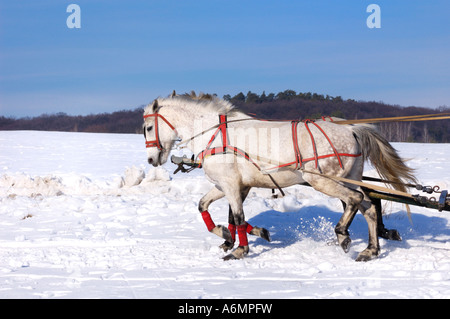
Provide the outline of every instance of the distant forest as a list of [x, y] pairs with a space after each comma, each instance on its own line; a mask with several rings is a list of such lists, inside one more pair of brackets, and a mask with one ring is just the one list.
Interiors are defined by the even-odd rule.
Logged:
[[[357, 119], [430, 114], [444, 112], [450, 112], [450, 108], [445, 106], [434, 109], [419, 107], [404, 107], [377, 102], [356, 101], [352, 99], [343, 100], [339, 95], [335, 97], [314, 93], [297, 93], [291, 89], [276, 94], [272, 93], [268, 94], [264, 92], [260, 95], [249, 91], [247, 94], [240, 93], [234, 96], [226, 95], [222, 98], [231, 102], [241, 110], [263, 119], [280, 119], [284, 120], [299, 119], [312, 119], [324, 116], [334, 116], [349, 119]], [[116, 112], [82, 116], [72, 116], [65, 113], [47, 114], [31, 118], [12, 118], [0, 116], [0, 130], [33, 130], [56, 131], [113, 133], [142, 133], [142, 118], [143, 106], [132, 110], [125, 110]], [[449, 123], [445, 120], [428, 122], [418, 122], [384, 123], [380, 124], [380, 130], [390, 142], [429, 142], [450, 143], [450, 136]]]

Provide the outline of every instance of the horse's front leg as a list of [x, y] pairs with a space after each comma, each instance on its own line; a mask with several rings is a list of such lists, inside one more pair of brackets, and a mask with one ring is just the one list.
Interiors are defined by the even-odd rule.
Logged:
[[[228, 186], [222, 187], [227, 198], [229, 202], [232, 215], [232, 219], [230, 216], [230, 224], [232, 228], [236, 230], [238, 235], [239, 241], [239, 245], [232, 253], [228, 255], [223, 258], [225, 260], [238, 259], [242, 258], [248, 254], [249, 250], [247, 235], [248, 224], [245, 220], [245, 216], [243, 210], [243, 201], [248, 193], [248, 190], [244, 192], [233, 185], [234, 186]], [[245, 192], [245, 196], [241, 195]]]
[[[236, 237], [236, 230], [237, 230], [231, 205], [229, 205], [229, 210], [228, 221], [229, 223], [228, 228], [230, 232], [232, 237], [232, 241], [226, 241], [219, 247], [221, 248], [226, 252], [234, 247], [234, 245]], [[251, 188], [250, 187], [246, 187], [241, 190], [240, 194], [242, 203], [244, 202]], [[248, 232], [247, 230], [248, 234], [253, 227], [249, 224], [247, 223], [248, 227]]]
[[236, 234], [236, 226], [234, 221], [234, 217], [231, 208], [231, 206], [229, 206], [229, 210], [228, 221], [229, 222], [228, 229], [230, 232], [231, 237], [231, 241], [225, 240], [225, 242], [219, 246], [222, 249], [226, 252], [229, 250], [231, 250], [234, 246]]
[[208, 210], [209, 205], [213, 202], [225, 196], [225, 194], [221, 191], [215, 187], [213, 189], [201, 198], [198, 208], [202, 216], [202, 218], [209, 232], [213, 233], [229, 242], [233, 242], [233, 238], [229, 229], [221, 225], [216, 226], [212, 219]]
[[[226, 240], [223, 244], [219, 246], [222, 249], [226, 252], [229, 250], [231, 250], [234, 246], [236, 239], [236, 234], [237, 228], [235, 224], [234, 217], [231, 207], [230, 205], [229, 207], [229, 222], [228, 229], [230, 232], [232, 237], [232, 241], [231, 242]], [[246, 230], [247, 234], [258, 236], [270, 242], [270, 235], [268, 231], [264, 228], [259, 227], [250, 225], [247, 221], [246, 226], [247, 224]]]

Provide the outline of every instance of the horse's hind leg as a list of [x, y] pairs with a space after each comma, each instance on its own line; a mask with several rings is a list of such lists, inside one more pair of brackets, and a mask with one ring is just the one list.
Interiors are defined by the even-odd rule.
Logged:
[[[380, 236], [380, 230], [390, 232], [389, 230], [385, 229], [382, 222], [381, 207], [381, 201], [377, 202], [365, 195], [365, 199], [361, 203], [359, 207], [368, 224], [369, 232], [369, 244], [367, 248], [362, 252], [357, 257], [356, 261], [367, 261], [377, 256], [378, 256], [380, 249], [379, 245], [378, 236]], [[356, 213], [356, 211], [351, 215], [346, 216], [345, 211], [338, 224], [348, 234], [347, 230], [351, 223]], [[342, 201], [345, 210], [347, 205]], [[336, 226], [336, 232], [338, 235], [338, 226]], [[381, 222], [381, 225], [378, 223]]]
[[337, 239], [338, 243], [346, 254], [350, 249], [351, 240], [349, 234], [348, 229], [354, 218], [357, 212], [359, 203], [362, 201], [363, 196], [360, 192], [353, 190], [347, 189], [348, 198], [345, 201], [341, 198], [344, 208], [344, 212], [340, 219], [335, 228], [335, 232]]
[[373, 198], [371, 198], [371, 201], [375, 206], [377, 217], [377, 233], [379, 237], [389, 240], [393, 240], [400, 241], [402, 240], [400, 235], [398, 231], [395, 229], [389, 229], [385, 228], [382, 217], [382, 210], [381, 199]]
[[373, 204], [370, 200], [364, 200], [364, 202], [360, 204], [360, 209], [368, 224], [369, 236], [369, 242], [368, 246], [365, 250], [360, 253], [356, 259], [356, 261], [367, 261], [372, 259], [379, 255], [380, 249], [378, 238], [378, 226], [377, 228], [378, 221], [376, 205]]
[[357, 207], [355, 210], [356, 205], [347, 210], [347, 204], [342, 200], [341, 200], [344, 210], [344, 212], [340, 219], [335, 228], [335, 233], [337, 237], [337, 245], [340, 245], [346, 254], [350, 248], [351, 240], [349, 234], [348, 229], [352, 222], [357, 212]]
[[380, 249], [378, 238], [378, 225], [377, 206], [366, 196], [362, 192], [354, 191], [359, 193], [363, 199], [354, 207], [350, 210], [348, 210], [348, 202], [345, 206], [345, 210], [343, 215], [337, 225], [335, 230], [339, 243], [346, 253], [348, 252], [350, 243], [351, 241], [348, 232], [348, 228], [350, 225], [359, 208], [368, 223], [369, 235], [369, 245], [364, 251], [360, 253], [356, 259], [356, 261], [368, 261], [378, 256]]
[[323, 177], [313, 177], [305, 174], [304, 178], [308, 181], [313, 188], [330, 196], [338, 198], [343, 202], [345, 208], [344, 212], [336, 226], [335, 231], [338, 243], [346, 253], [349, 251], [351, 242], [348, 229], [357, 211], [360, 204], [364, 198], [364, 194], [357, 190], [352, 189], [330, 179]]
[[[378, 237], [389, 240], [401, 241], [402, 240], [400, 235], [398, 231], [394, 229], [389, 229], [385, 228], [385, 226], [383, 222], [382, 211], [381, 199], [375, 198], [370, 198], [372, 204], [376, 206], [375, 207], [377, 215], [377, 231]], [[345, 202], [341, 201], [343, 206], [344, 212], [346, 207], [346, 206]], [[346, 228], [347, 230], [350, 225], [352, 221], [351, 219], [348, 226], [347, 224]]]

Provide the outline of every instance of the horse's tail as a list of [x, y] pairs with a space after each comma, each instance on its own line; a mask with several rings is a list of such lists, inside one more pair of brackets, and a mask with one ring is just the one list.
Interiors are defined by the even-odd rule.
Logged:
[[416, 179], [413, 174], [414, 170], [406, 165], [403, 159], [399, 156], [397, 152], [391, 145], [374, 127], [366, 125], [354, 125], [352, 130], [361, 148], [362, 156], [371, 162], [381, 177], [386, 180], [393, 182], [392, 187], [398, 191], [407, 192], [407, 187], [403, 184], [407, 182], [416, 183]]

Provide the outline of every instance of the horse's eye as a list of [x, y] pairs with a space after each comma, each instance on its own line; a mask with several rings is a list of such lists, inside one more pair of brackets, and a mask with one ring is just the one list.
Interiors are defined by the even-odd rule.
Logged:
[[153, 128], [153, 126], [149, 126], [148, 128], [147, 126], [147, 131], [150, 132]]

